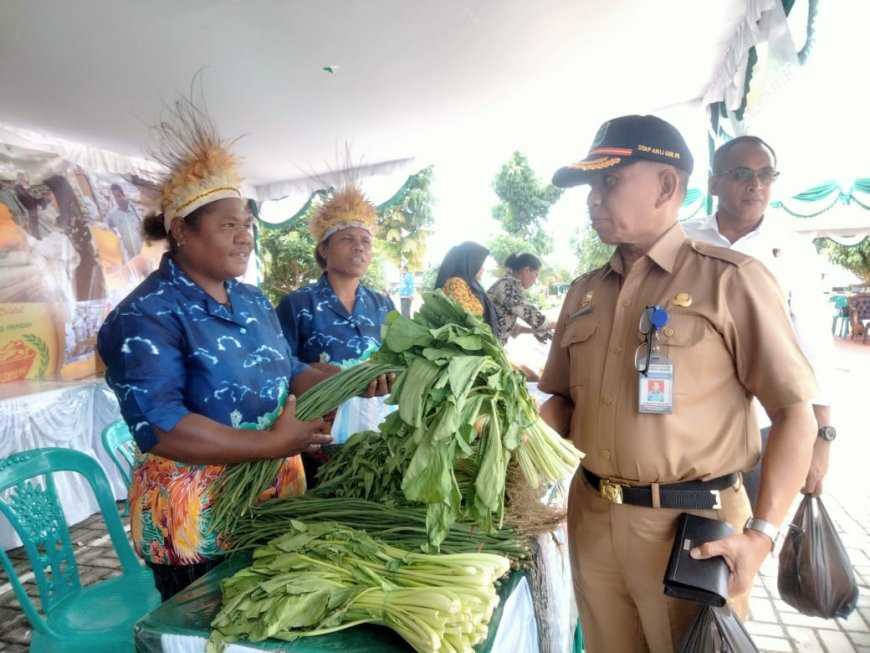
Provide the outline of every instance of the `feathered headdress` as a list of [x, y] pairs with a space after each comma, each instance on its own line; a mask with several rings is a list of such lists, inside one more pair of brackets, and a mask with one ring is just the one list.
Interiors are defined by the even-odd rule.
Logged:
[[202, 109], [192, 99], [180, 98], [171, 107], [167, 107], [159, 122], [153, 128], [157, 135], [158, 145], [150, 150], [151, 156], [170, 170], [168, 176], [159, 182], [160, 201], [167, 233], [174, 218], [184, 218], [198, 208], [214, 201], [227, 198], [241, 199], [240, 187], [241, 181], [237, 171], [238, 159], [228, 150], [235, 140], [222, 141], [202, 102]]
[[316, 241], [320, 243], [339, 230], [354, 227], [363, 228], [374, 236], [377, 213], [374, 206], [359, 188], [354, 185], [348, 185], [335, 192], [332, 197], [317, 209], [310, 219], [309, 228]]

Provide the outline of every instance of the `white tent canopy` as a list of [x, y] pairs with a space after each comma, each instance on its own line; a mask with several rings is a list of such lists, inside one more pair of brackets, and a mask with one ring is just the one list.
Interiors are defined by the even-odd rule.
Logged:
[[700, 105], [700, 99], [738, 96], [748, 47], [763, 37], [757, 19], [781, 13], [780, 0], [650, 1], [549, 0], [537, 4], [521, 0], [450, 0], [423, 3], [398, 0], [133, 0], [5, 0], [0, 6], [0, 123], [139, 158], [149, 141], [147, 124], [156, 119], [164, 102], [187, 90], [197, 70], [203, 69], [203, 87], [211, 111], [225, 136], [243, 135], [236, 148], [245, 158], [243, 173], [260, 200], [299, 194], [310, 178], [341, 167], [345, 143], [363, 166], [411, 167], [488, 152], [497, 157], [548, 142], [557, 153], [548, 164], [580, 154], [598, 123], [613, 115], [654, 111], [669, 106]]
[[[584, 153], [599, 123], [617, 114], [655, 112], [681, 127], [696, 157], [695, 187], [706, 188], [707, 122], [703, 103], [723, 98], [732, 108], [740, 101], [749, 47], [773, 51], [785, 42], [800, 47], [806, 39], [807, 2], [796, 2], [786, 26], [780, 0], [616, 0], [608, 3], [597, 0], [447, 0], [423, 3], [398, 0], [83, 0], [4, 0], [0, 5], [0, 125], [2, 142], [50, 143], [50, 149], [87, 167], [124, 173], [149, 167], [142, 159], [150, 138], [147, 125], [155, 121], [164, 103], [185, 92], [200, 69], [207, 103], [225, 137], [241, 136], [235, 148], [242, 157], [248, 195], [265, 201], [264, 218], [278, 222], [295, 213], [316, 188], [334, 185], [334, 173], [347, 165], [346, 147], [367, 192], [377, 204], [385, 200], [414, 172], [434, 162], [439, 190], [438, 215], [487, 217], [490, 199], [484, 196], [498, 167], [519, 149], [543, 175]], [[773, 198], [783, 200], [832, 175], [844, 182], [870, 175], [862, 166], [870, 146], [870, 132], [849, 127], [861, 121], [860, 81], [851, 79], [848, 62], [868, 60], [870, 43], [859, 31], [870, 19], [870, 3], [822, 4], [817, 22], [817, 42], [808, 65], [798, 70], [793, 61], [782, 62], [778, 78], [768, 69], [755, 72], [769, 91], [752, 98], [746, 124], [776, 146], [784, 173]], [[870, 229], [870, 220], [853, 207], [850, 220]]]

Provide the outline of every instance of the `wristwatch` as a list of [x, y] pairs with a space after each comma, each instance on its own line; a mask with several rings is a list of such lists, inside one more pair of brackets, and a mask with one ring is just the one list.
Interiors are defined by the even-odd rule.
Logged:
[[771, 539], [771, 549], [772, 551], [779, 537], [779, 531], [775, 526], [766, 520], [750, 517], [744, 525], [744, 530], [749, 529], [759, 531]]
[[829, 442], [833, 441], [836, 437], [836, 429], [832, 426], [829, 425], [819, 428], [818, 433], [818, 437], [824, 440]]

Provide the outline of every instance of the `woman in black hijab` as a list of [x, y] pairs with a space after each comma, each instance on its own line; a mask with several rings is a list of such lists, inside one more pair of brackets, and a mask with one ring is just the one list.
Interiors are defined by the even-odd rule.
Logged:
[[481, 318], [490, 325], [494, 333], [498, 333], [495, 313], [486, 292], [479, 282], [483, 269], [483, 265], [490, 252], [486, 247], [472, 241], [466, 241], [450, 249], [443, 260], [436, 279], [435, 288], [442, 289], [445, 294], [459, 303], [467, 311]]

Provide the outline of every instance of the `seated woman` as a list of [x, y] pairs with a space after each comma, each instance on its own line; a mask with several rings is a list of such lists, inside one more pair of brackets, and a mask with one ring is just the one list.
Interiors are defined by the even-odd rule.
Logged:
[[491, 302], [479, 281], [483, 273], [483, 265], [490, 252], [486, 247], [472, 241], [465, 241], [449, 250], [442, 262], [436, 278], [435, 289], [442, 289], [445, 294], [462, 305], [465, 310], [483, 319], [492, 328], [494, 333], [498, 334], [498, 326]]
[[[497, 336], [504, 345], [510, 337], [514, 337], [522, 333], [531, 333], [539, 340], [544, 341], [552, 335], [556, 323], [548, 319], [540, 310], [528, 301], [525, 291], [536, 283], [541, 269], [541, 261], [531, 253], [517, 254], [512, 252], [505, 261], [504, 266], [510, 273], [493, 284], [487, 292], [494, 309], [498, 326]], [[525, 327], [517, 323], [518, 317], [530, 326]]]
[[[374, 207], [357, 188], [350, 186], [337, 192], [312, 215], [310, 229], [316, 241], [315, 258], [323, 273], [316, 282], [293, 291], [282, 298], [276, 310], [284, 334], [291, 348], [302, 361], [315, 366], [328, 365], [346, 368], [367, 359], [381, 344], [381, 328], [388, 313], [395, 309], [393, 302], [386, 294], [373, 290], [361, 284], [361, 279], [368, 269], [372, 255], [372, 241], [377, 215]], [[332, 432], [336, 445], [343, 444], [354, 432], [375, 429], [386, 412], [381, 398], [354, 398], [345, 403], [337, 413]], [[303, 457], [309, 488], [315, 484], [314, 472], [334, 451], [334, 447], [328, 447], [313, 455]]]
[[[179, 101], [170, 119], [175, 123], [170, 133], [161, 121], [163, 162], [170, 171], [161, 184], [161, 213], [147, 217], [143, 226], [151, 240], [168, 239], [169, 249], [155, 270], [111, 312], [99, 331], [97, 347], [106, 367], [105, 379], [118, 397], [121, 412], [136, 441], [138, 448], [129, 491], [131, 528], [135, 549], [154, 573], [156, 586], [165, 601], [220, 562], [225, 552], [225, 536], [211, 530], [212, 487], [230, 463], [286, 457], [269, 493], [280, 496], [304, 493], [305, 481], [299, 454], [330, 442], [328, 425], [320, 420], [302, 422], [295, 417], [295, 397], [327, 376], [297, 361], [281, 333], [279, 322], [266, 296], [257, 288], [235, 280], [245, 272], [253, 247], [252, 218], [241, 198], [234, 159], [216, 135], [207, 115], [188, 101]], [[269, 416], [283, 406], [277, 419]]]

